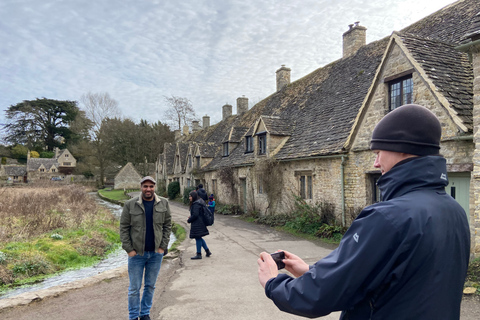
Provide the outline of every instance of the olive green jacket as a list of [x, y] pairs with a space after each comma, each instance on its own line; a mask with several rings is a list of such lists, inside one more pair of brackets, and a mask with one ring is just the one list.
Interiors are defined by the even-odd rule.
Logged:
[[[135, 250], [138, 255], [143, 255], [145, 247], [146, 223], [145, 209], [140, 195], [125, 202], [120, 220], [120, 236], [122, 244], [122, 248], [128, 253]], [[153, 212], [153, 224], [155, 239], [155, 248], [167, 249], [170, 237], [172, 224], [171, 218], [171, 214], [168, 200], [155, 194], [155, 200]]]

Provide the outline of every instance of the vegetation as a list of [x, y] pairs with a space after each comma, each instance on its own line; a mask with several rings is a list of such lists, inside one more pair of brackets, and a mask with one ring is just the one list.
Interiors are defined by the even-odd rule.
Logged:
[[[63, 139], [69, 143], [78, 139], [83, 131], [90, 125], [86, 120], [84, 114], [77, 106], [77, 102], [73, 101], [62, 101], [43, 98], [37, 100], [26, 100], [15, 105], [11, 105], [6, 111], [6, 118], [10, 121], [5, 127], [7, 141], [13, 144], [20, 144], [30, 149], [45, 148], [51, 152], [56, 147], [60, 147]], [[78, 125], [82, 122], [82, 126]]]
[[118, 221], [108, 210], [101, 207], [92, 201], [84, 188], [76, 185], [58, 186], [53, 183], [47, 183], [39, 187], [8, 188], [0, 190], [2, 202], [0, 209], [0, 290], [3, 291], [14, 286], [35, 282], [59, 271], [90, 265], [99, 260], [109, 252], [117, 248], [120, 242], [118, 231]]
[[480, 257], [470, 262], [468, 272], [467, 270], [466, 286], [471, 287], [473, 287], [477, 289], [476, 294], [480, 296]]
[[259, 215], [258, 212], [246, 214], [245, 219], [254, 222], [278, 228], [287, 232], [302, 236], [321, 238], [327, 242], [338, 243], [347, 229], [337, 224], [334, 212], [334, 205], [328, 202], [318, 203], [314, 205], [309, 205], [302, 198], [295, 197], [294, 207], [291, 213], [285, 214]]
[[128, 195], [127, 196], [123, 190], [118, 190], [102, 189], [98, 190], [98, 191], [102, 196], [115, 201], [119, 201], [121, 202], [130, 199]]
[[180, 193], [180, 185], [178, 181], [174, 181], [170, 183], [169, 183], [167, 192], [169, 199], [175, 199]]
[[195, 191], [195, 187], [186, 187], [185, 189], [184, 187], [183, 196], [183, 203], [185, 204], [189, 204], [189, 195], [191, 191]]

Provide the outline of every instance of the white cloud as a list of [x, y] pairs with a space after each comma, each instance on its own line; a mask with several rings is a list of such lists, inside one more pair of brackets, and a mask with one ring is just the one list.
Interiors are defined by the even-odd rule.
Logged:
[[[21, 101], [44, 97], [62, 100], [78, 100], [82, 94], [89, 92], [107, 92], [118, 101], [124, 115], [138, 121], [141, 117], [152, 122], [163, 121], [164, 104], [163, 96], [175, 95], [190, 98], [200, 118], [206, 114], [211, 115], [211, 124], [221, 120], [221, 106], [227, 102], [235, 106], [236, 98], [244, 95], [255, 103], [275, 91], [275, 72], [283, 63], [292, 69], [292, 81], [300, 78], [316, 69], [341, 57], [342, 47], [342, 35], [351, 23], [358, 21], [367, 28], [367, 43], [386, 36], [453, 2], [452, 0], [319, 0], [269, 0], [265, 1], [189, 0], [180, 1], [170, 0], [155, 1], [143, 0], [99, 0], [86, 3], [81, 0], [62, 1], [58, 0], [1, 0], [0, 8], [0, 111]], [[0, 112], [0, 123], [5, 122], [4, 113]]]

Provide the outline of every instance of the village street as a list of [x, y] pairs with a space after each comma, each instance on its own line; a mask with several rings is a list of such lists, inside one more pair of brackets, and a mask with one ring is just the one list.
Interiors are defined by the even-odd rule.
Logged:
[[[274, 230], [270, 228], [245, 222], [233, 216], [216, 215], [215, 226], [209, 227], [210, 235], [205, 238], [213, 254], [209, 259], [204, 256], [202, 260], [190, 260], [196, 251], [194, 240], [186, 239], [180, 248], [181, 253], [178, 259], [165, 259], [161, 270], [151, 316], [153, 320], [224, 319], [301, 319], [298, 317], [280, 312], [266, 296], [257, 279], [257, 256], [262, 251], [273, 252], [279, 249], [287, 249], [304, 258], [309, 264], [328, 254], [333, 249], [323, 244], [297, 238]], [[127, 291], [128, 283], [125, 266], [113, 272], [107, 272], [103, 275], [67, 286], [69, 290], [61, 289], [53, 289], [48, 293], [37, 293], [37, 301], [30, 303], [24, 301], [25, 305], [8, 308], [6, 300], [13, 302], [13, 298], [0, 300], [0, 318], [4, 320], [21, 319], [85, 320], [90, 319], [127, 319]], [[480, 319], [480, 301], [468, 297], [462, 305], [462, 320]], [[186, 222], [188, 212], [186, 207], [173, 203], [171, 207], [174, 221], [186, 227], [188, 235], [189, 226]], [[321, 319], [339, 319], [338, 312]]]

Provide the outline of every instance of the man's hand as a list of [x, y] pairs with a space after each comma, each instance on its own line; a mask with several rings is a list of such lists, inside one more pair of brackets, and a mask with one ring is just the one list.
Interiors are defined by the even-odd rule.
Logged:
[[263, 252], [260, 254], [260, 258], [257, 260], [258, 266], [258, 276], [260, 284], [265, 288], [266, 283], [269, 279], [274, 278], [278, 275], [278, 271], [277, 266], [275, 262], [269, 253]]
[[287, 251], [284, 251], [285, 255], [285, 259], [283, 261], [285, 264], [285, 269], [290, 272], [290, 273], [296, 277], [299, 277], [309, 270], [309, 265], [302, 260], [302, 259], [295, 255]]
[[164, 249], [160, 248], [158, 248], [157, 252], [160, 254], [162, 254], [166, 251]]
[[130, 257], [134, 257], [133, 256], [137, 255], [137, 254], [135, 250], [132, 250], [132, 251], [128, 253], [129, 258]]

